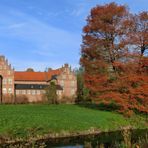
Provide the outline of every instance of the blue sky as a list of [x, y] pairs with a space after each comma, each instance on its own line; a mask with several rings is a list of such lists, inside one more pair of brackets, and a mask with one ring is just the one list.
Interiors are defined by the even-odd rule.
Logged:
[[[90, 9], [98, 4], [102, 4], [112, 2], [112, 0], [0, 0], [0, 54], [5, 55], [9, 61], [16, 70], [24, 70], [28, 67], [32, 67], [36, 70], [45, 70], [46, 67], [58, 68], [65, 63], [68, 63], [74, 68], [79, 66], [80, 50], [82, 30], [83, 27], [86, 23], [86, 18], [90, 11]], [[148, 11], [148, 0], [114, 0], [119, 4], [128, 4], [131, 12], [137, 13], [141, 11]]]

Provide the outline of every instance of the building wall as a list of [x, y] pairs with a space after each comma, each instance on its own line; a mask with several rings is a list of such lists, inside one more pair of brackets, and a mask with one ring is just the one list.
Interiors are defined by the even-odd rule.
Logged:
[[[13, 102], [23, 103], [23, 101], [27, 103], [28, 102], [39, 102], [47, 100], [44, 98], [45, 90], [37, 90], [33, 89], [29, 90], [15, 90], [15, 84], [49, 84], [49, 82], [43, 81], [14, 81], [14, 71], [11, 66], [5, 58], [4, 56], [0, 56], [0, 75], [2, 78], [2, 88], [0, 88], [0, 89], [2, 92], [2, 102], [5, 103], [15, 103]], [[61, 69], [61, 74], [57, 76], [57, 78], [56, 83], [61, 86], [62, 86], [63, 90], [57, 90], [58, 100], [60, 102], [74, 102], [74, 99], [76, 95], [77, 87], [77, 81], [76, 77], [74, 73], [71, 69], [68, 64], [65, 64]], [[0, 104], [1, 102], [1, 96], [0, 98]], [[0, 82], [1, 84], [1, 80]]]
[[15, 98], [13, 97], [14, 95], [14, 71], [11, 66], [12, 65], [8, 64], [7, 58], [6, 60], [4, 56], [0, 56], [0, 76], [2, 76], [2, 89], [1, 87], [2, 95], [2, 102], [5, 103], [10, 103], [14, 101], [13, 99]]
[[63, 87], [63, 91], [61, 99], [65, 97], [65, 99], [66, 99], [68, 100], [64, 100], [68, 102], [68, 101], [72, 102], [76, 101], [73, 99], [75, 99], [77, 90], [77, 79], [74, 73], [71, 69], [68, 64], [65, 64], [63, 68], [62, 67], [62, 72], [57, 78], [57, 80], [58, 84], [62, 86]]
[[29, 89], [25, 90], [15, 90], [16, 92], [15, 91], [16, 95], [15, 100], [17, 103], [24, 103], [22, 102], [27, 103], [29, 102], [30, 103], [42, 102], [46, 101], [46, 99], [44, 95], [45, 94], [45, 90], [40, 90]]
[[[16, 102], [19, 102], [19, 98], [21, 98], [23, 101], [23, 99], [27, 102], [33, 103], [34, 102], [41, 102], [46, 100], [45, 97], [45, 90], [43, 89], [15, 89]], [[44, 81], [16, 81], [13, 83], [18, 84], [36, 84], [40, 85], [38, 84], [44, 85], [46, 84], [47, 86], [48, 83]]]

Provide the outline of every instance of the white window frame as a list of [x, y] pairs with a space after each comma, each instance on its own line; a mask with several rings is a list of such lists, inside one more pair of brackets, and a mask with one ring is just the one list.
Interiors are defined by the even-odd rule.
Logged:
[[36, 91], [34, 90], [32, 90], [32, 95], [36, 95]]
[[16, 95], [19, 95], [20, 94], [19, 90], [16, 90]]
[[5, 77], [3, 80], [3, 84], [7, 84], [7, 79]]
[[12, 84], [12, 79], [10, 78], [8, 78], [8, 84]]
[[8, 88], [8, 93], [11, 94], [12, 94], [12, 88]]
[[40, 89], [39, 91], [38, 89], [36, 92], [37, 95], [40, 95], [41, 93]]
[[71, 89], [71, 95], [74, 95], [75, 93], [75, 89]]
[[64, 86], [64, 80], [61, 80], [61, 86], [65, 87]]
[[22, 94], [26, 95], [24, 94], [26, 94], [26, 90], [22, 90]]
[[30, 95], [31, 94], [31, 90], [27, 90], [27, 94]]
[[7, 88], [3, 88], [3, 94], [7, 94]]

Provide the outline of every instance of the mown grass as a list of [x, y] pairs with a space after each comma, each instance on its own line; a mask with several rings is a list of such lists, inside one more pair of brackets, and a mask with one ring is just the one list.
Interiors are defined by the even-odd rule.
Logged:
[[147, 123], [146, 122], [145, 118], [140, 116], [136, 115], [131, 118], [126, 118], [119, 114], [105, 111], [102, 111], [91, 109], [86, 108], [75, 105], [37, 105], [31, 104], [33, 105], [0, 105], [0, 136], [15, 138], [19, 137], [23, 138], [30, 137], [38, 135], [42, 135], [50, 133], [59, 133], [63, 131], [71, 133], [74, 132], [84, 131], [93, 128], [99, 129], [102, 131], [115, 130], [120, 128], [120, 127], [132, 125], [135, 128], [146, 128]]

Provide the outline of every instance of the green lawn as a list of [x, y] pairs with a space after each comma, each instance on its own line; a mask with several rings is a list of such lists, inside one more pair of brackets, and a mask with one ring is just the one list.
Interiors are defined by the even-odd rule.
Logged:
[[11, 137], [15, 138], [20, 137], [24, 138], [33, 136], [46, 134], [49, 133], [59, 133], [64, 131], [67, 132], [75, 132], [87, 130], [92, 128], [96, 128], [101, 130], [103, 131], [119, 129], [122, 126], [126, 126], [131, 125], [134, 127], [139, 128], [143, 128], [147, 125], [146, 121], [144, 117], [136, 116], [133, 117], [129, 119], [122, 116], [122, 115], [115, 113], [104, 111], [95, 110], [86, 108], [80, 107], [76, 105], [0, 105], [0, 136]]

